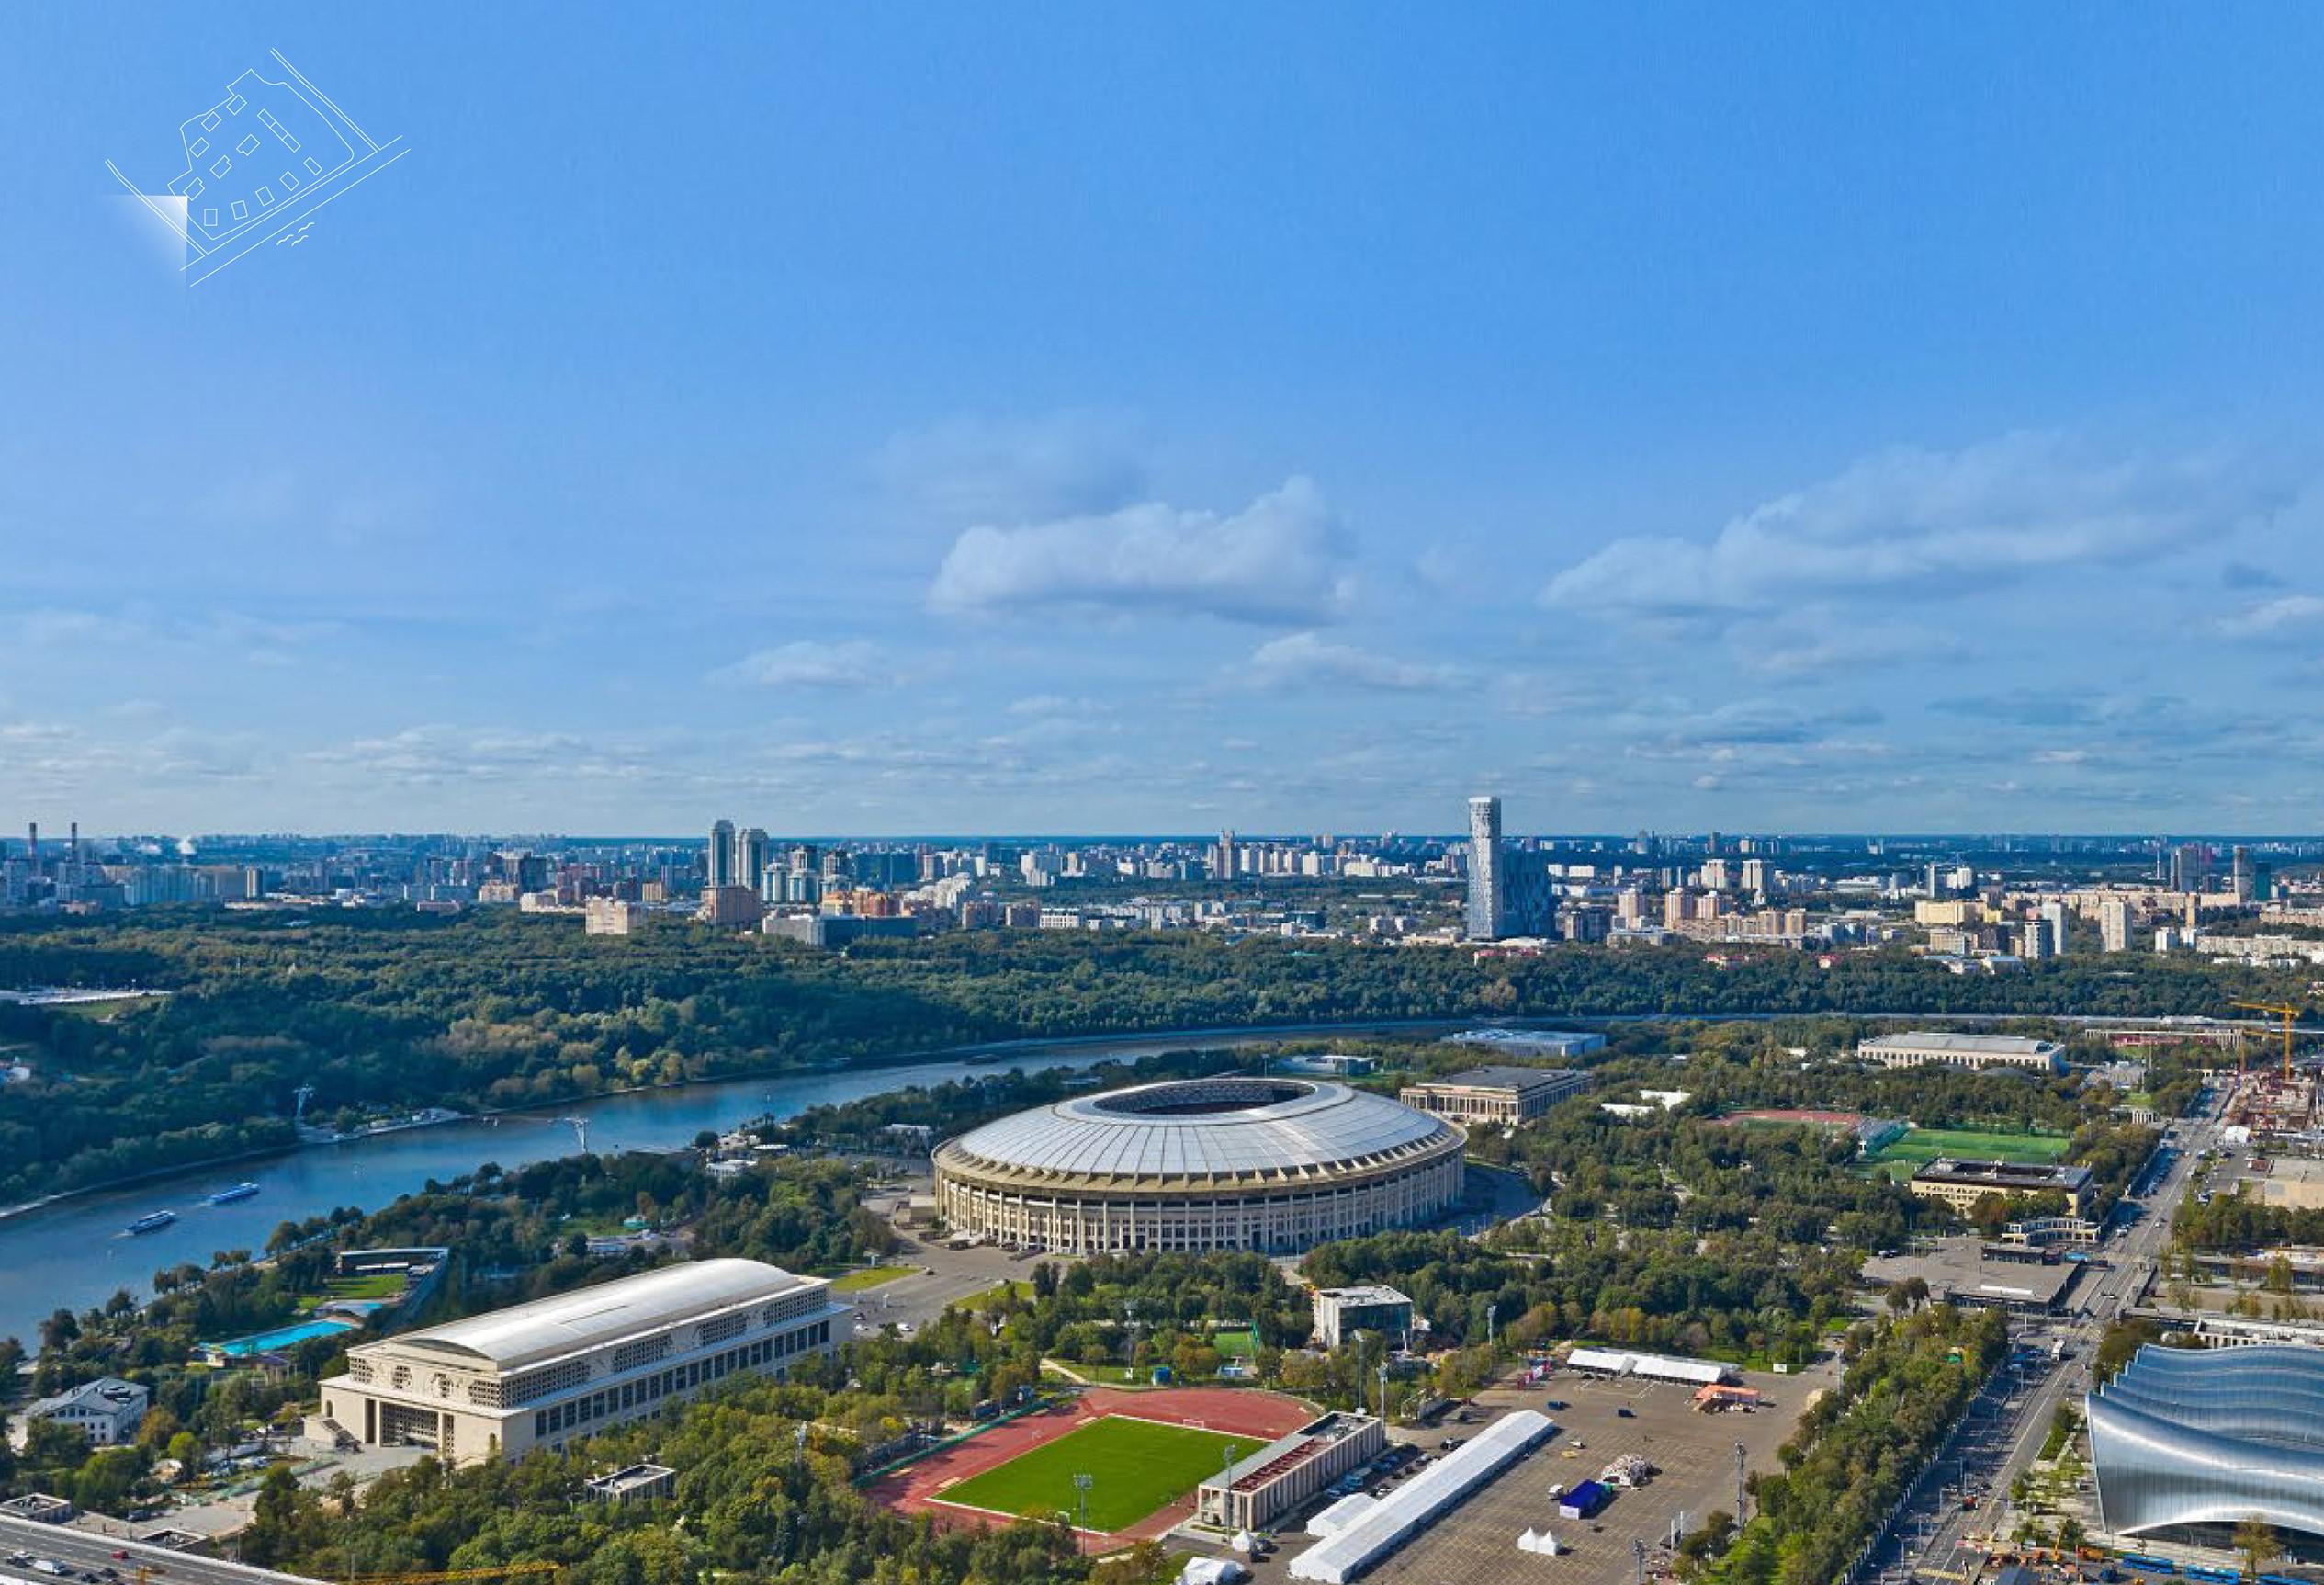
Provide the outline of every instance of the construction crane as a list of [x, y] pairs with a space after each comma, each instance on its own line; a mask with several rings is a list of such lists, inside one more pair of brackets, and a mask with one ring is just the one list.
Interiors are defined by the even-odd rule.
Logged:
[[2235, 1000], [2230, 1005], [2273, 1014], [2282, 1019], [2282, 1078], [2287, 1081], [2291, 1079], [2294, 1024], [2305, 1010], [2297, 1006]]
[[547, 1561], [528, 1561], [494, 1566], [450, 1570], [356, 1575], [345, 1576], [346, 1585], [452, 1585], [457, 1582], [555, 1573], [562, 1569], [565, 1565]]

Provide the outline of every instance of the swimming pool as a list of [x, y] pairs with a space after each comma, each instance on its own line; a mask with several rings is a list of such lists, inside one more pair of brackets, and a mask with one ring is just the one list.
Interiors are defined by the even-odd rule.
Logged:
[[352, 1330], [352, 1323], [319, 1319], [221, 1342], [205, 1342], [199, 1345], [201, 1352], [227, 1357], [240, 1357], [282, 1348], [312, 1338], [331, 1335]]

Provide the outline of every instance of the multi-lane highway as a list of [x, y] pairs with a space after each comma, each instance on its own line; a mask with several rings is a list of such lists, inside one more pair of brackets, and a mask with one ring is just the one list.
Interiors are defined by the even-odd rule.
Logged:
[[0, 1514], [0, 1577], [26, 1581], [28, 1585], [86, 1585], [91, 1579], [104, 1585], [134, 1585], [142, 1568], [150, 1585], [308, 1585], [299, 1577], [111, 1537], [66, 1524], [43, 1523]]

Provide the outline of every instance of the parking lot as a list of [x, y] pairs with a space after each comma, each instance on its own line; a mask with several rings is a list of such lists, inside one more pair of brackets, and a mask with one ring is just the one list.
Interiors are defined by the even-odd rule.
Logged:
[[[1745, 1384], [1760, 1391], [1767, 1405], [1750, 1412], [1703, 1413], [1693, 1410], [1691, 1387], [1633, 1380], [1596, 1381], [1562, 1374], [1536, 1387], [1488, 1388], [1473, 1400], [1482, 1417], [1467, 1425], [1448, 1420], [1435, 1430], [1398, 1430], [1394, 1440], [1416, 1443], [1436, 1457], [1445, 1436], [1469, 1437], [1501, 1414], [1522, 1407], [1544, 1411], [1559, 1425], [1558, 1433], [1365, 1576], [1365, 1580], [1443, 1585], [1448, 1581], [1536, 1579], [1571, 1585], [1625, 1585], [1637, 1578], [1634, 1540], [1648, 1544], [1650, 1571], [1680, 1513], [1690, 1528], [1712, 1509], [1733, 1509], [1737, 1443], [1753, 1470], [1775, 1466], [1775, 1450], [1790, 1432], [1811, 1393], [1833, 1380], [1830, 1365], [1799, 1375], [1746, 1374]], [[1642, 1489], [1621, 1490], [1590, 1522], [1561, 1519], [1550, 1489], [1592, 1478], [1621, 1454], [1641, 1454], [1661, 1470]], [[1303, 1511], [1280, 1532], [1281, 1549], [1258, 1566], [1260, 1585], [1285, 1579], [1287, 1561], [1309, 1545]], [[1554, 1557], [1520, 1553], [1515, 1544], [1522, 1531], [1546, 1527], [1572, 1552]]]

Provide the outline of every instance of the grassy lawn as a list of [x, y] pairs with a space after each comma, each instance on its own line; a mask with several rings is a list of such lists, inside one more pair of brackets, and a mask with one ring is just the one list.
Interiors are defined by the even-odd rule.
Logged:
[[855, 1268], [832, 1280], [831, 1291], [840, 1294], [861, 1292], [911, 1274], [915, 1268], [901, 1266]]
[[1249, 1360], [1257, 1354], [1258, 1347], [1255, 1333], [1249, 1329], [1213, 1331], [1208, 1341], [1224, 1358]]
[[1094, 1477], [1088, 1498], [1089, 1525], [1111, 1533], [1135, 1523], [1191, 1490], [1202, 1478], [1219, 1470], [1228, 1451], [1237, 1459], [1265, 1445], [1258, 1440], [1109, 1415], [999, 1466], [942, 1490], [939, 1500], [1001, 1512], [1045, 1518], [1060, 1511], [1077, 1515], [1078, 1496], [1071, 1477], [1078, 1471]]
[[2071, 1142], [2066, 1135], [2012, 1133], [1968, 1129], [1930, 1129], [1913, 1128], [1865, 1159], [1873, 1166], [1901, 1166], [1909, 1172], [1940, 1157], [1992, 1160], [2030, 1164], [2043, 1164], [2059, 1160]]
[[1021, 1299], [1032, 1297], [1033, 1286], [1029, 1279], [1010, 1279], [972, 1296], [962, 1301], [963, 1307], [973, 1310], [990, 1308], [1007, 1295], [1011, 1294]]
[[135, 994], [96, 1002], [74, 1002], [50, 1004], [46, 1010], [75, 1017], [100, 1022], [108, 1022], [118, 1018], [132, 1009], [144, 1006], [155, 999], [152, 994]]
[[400, 1274], [381, 1273], [355, 1277], [330, 1279], [325, 1285], [331, 1298], [355, 1300], [383, 1300], [397, 1297], [404, 1290], [404, 1280]]
[[1149, 1385], [1151, 1381], [1151, 1368], [1135, 1368], [1117, 1364], [1088, 1364], [1066, 1361], [1062, 1362], [1066, 1370], [1087, 1381], [1099, 1384], [1126, 1387]]

